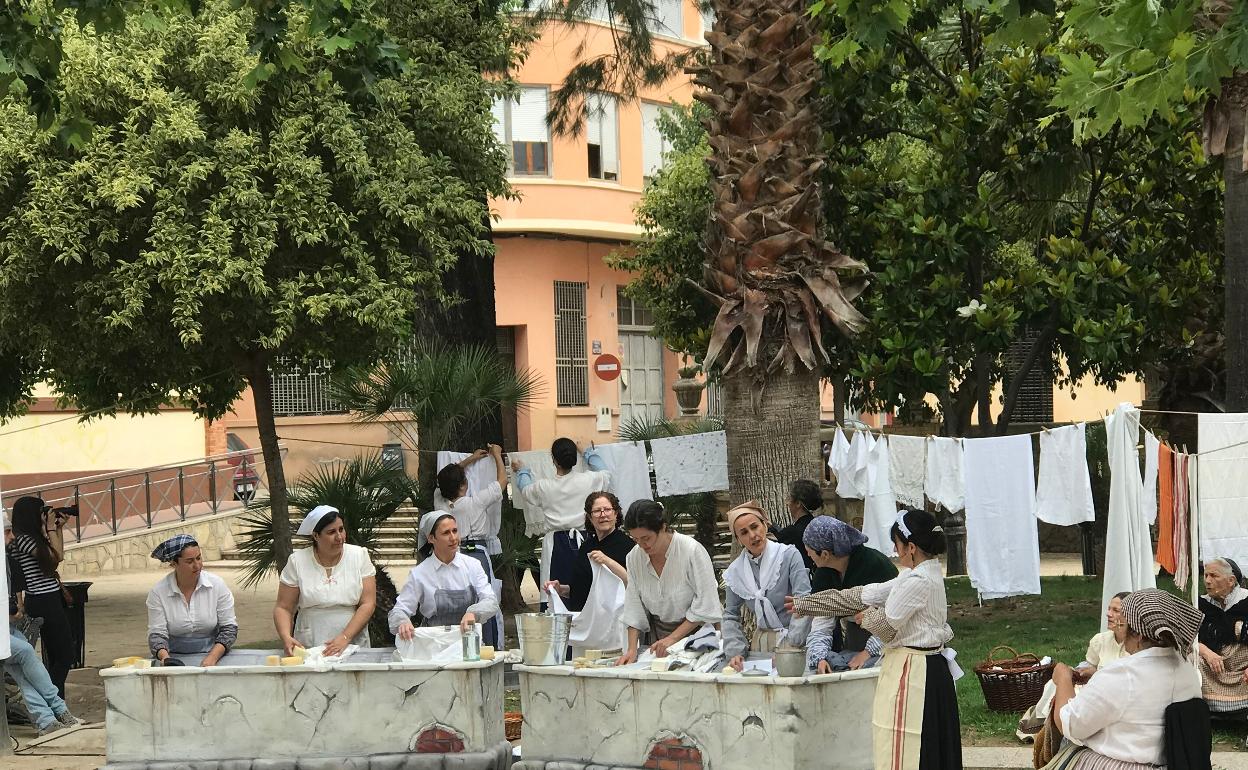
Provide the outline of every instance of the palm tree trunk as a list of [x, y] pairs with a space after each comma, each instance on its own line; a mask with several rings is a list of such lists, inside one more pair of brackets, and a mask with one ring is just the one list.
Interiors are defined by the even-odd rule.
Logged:
[[778, 370], [757, 381], [753, 372], [736, 370], [723, 376], [730, 496], [733, 504], [753, 499], [759, 501], [775, 523], [780, 526], [790, 523], [786, 502], [789, 483], [798, 478], [821, 479], [821, 458], [819, 438], [819, 373], [808, 370], [799, 370], [791, 374]]
[[256, 415], [258, 432], [264, 460], [269, 495], [273, 535], [273, 549], [276, 571], [280, 572], [286, 564], [292, 552], [288, 499], [279, 442], [275, 424], [272, 395], [272, 388], [268, 354], [256, 353], [250, 356], [247, 378], [252, 391]]
[[1238, 75], [1224, 83], [1222, 98], [1230, 103], [1228, 113], [1229, 122], [1223, 164], [1225, 188], [1224, 209], [1224, 310], [1225, 314], [1226, 410], [1234, 412], [1248, 411], [1248, 174], [1244, 168], [1245, 108], [1248, 103], [1248, 75]]

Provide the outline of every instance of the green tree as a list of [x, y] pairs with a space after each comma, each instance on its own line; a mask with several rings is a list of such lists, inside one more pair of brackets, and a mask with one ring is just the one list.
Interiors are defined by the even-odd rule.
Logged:
[[[272, 408], [270, 370], [281, 356], [296, 362], [326, 358], [344, 366], [375, 361], [409, 335], [415, 313], [441, 297], [441, 277], [460, 253], [485, 253], [486, 197], [506, 194], [504, 153], [494, 140], [489, 105], [497, 86], [481, 79], [479, 56], [429, 34], [411, 39], [412, 64], [401, 76], [376, 78], [367, 96], [350, 94], [333, 75], [330, 56], [303, 24], [291, 25], [291, 41], [305, 65], [255, 76], [262, 64], [249, 41], [256, 16], [217, 0], [195, 17], [171, 13], [152, 20], [127, 19], [124, 31], [105, 36], [63, 17], [64, 64], [57, 85], [59, 99], [97, 127], [70, 147], [40, 129], [20, 99], [0, 102], [0, 288], [7, 298], [0, 311], [0, 344], [9, 356], [25, 356], [64, 397], [84, 409], [151, 411], [175, 397], [210, 419], [221, 415], [249, 383], [254, 393], [272, 500], [277, 567], [290, 553], [286, 495]], [[449, 25], [468, 10], [452, 0], [436, 3]]]

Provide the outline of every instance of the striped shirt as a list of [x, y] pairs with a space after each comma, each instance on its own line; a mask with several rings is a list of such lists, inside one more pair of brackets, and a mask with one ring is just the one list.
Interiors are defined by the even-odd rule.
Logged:
[[45, 573], [39, 564], [36, 556], [37, 548], [36, 540], [29, 534], [17, 535], [7, 550], [9, 555], [20, 570], [27, 594], [46, 594], [60, 591], [60, 583], [55, 577]]

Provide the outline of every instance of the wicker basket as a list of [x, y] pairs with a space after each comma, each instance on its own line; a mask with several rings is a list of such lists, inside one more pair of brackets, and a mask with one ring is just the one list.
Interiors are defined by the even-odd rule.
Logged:
[[511, 742], [515, 742], [521, 739], [523, 716], [522, 712], [504, 712], [505, 739]]
[[[1041, 664], [1038, 657], [1030, 653], [1020, 655], [1011, 647], [1003, 645], [993, 648], [984, 662], [975, 667], [988, 708], [993, 711], [1005, 713], [1020, 713], [1037, 703], [1047, 682], [1051, 679], [1056, 663]], [[1007, 651], [1011, 657], [996, 657], [999, 651]]]

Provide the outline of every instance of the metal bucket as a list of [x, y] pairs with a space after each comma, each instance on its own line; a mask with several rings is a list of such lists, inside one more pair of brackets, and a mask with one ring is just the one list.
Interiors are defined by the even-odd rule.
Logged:
[[806, 674], [806, 654], [803, 648], [781, 648], [776, 649], [773, 654], [773, 662], [777, 676], [786, 677], [800, 677]]
[[566, 660], [569, 634], [572, 618], [571, 614], [524, 613], [516, 616], [516, 624], [523, 663], [527, 665], [563, 665]]

